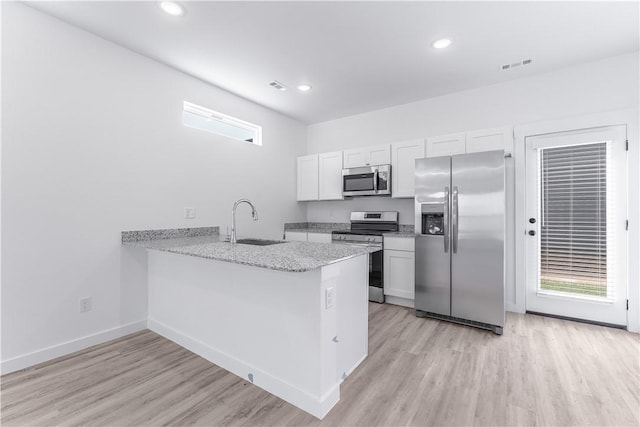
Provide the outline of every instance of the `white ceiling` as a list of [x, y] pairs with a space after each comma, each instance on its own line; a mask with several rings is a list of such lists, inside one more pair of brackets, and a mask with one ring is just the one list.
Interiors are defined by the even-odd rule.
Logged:
[[[182, 2], [186, 7], [186, 16], [172, 17], [161, 11], [153, 1], [54, 1], [27, 3], [32, 6], [107, 39], [255, 102], [307, 123], [314, 123], [549, 71], [574, 64], [639, 50], [639, 2], [406, 2]], [[455, 41], [448, 49], [439, 51], [430, 47], [431, 42], [445, 35]], [[531, 58], [533, 64], [501, 72], [500, 65]], [[274, 79], [290, 86], [287, 92], [277, 91], [267, 84]], [[314, 86], [309, 93], [299, 93], [294, 86], [303, 82]]]

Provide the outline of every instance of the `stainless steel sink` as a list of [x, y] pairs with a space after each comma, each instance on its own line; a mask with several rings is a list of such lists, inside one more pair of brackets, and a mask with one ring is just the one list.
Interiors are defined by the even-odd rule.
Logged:
[[247, 238], [243, 238], [245, 239], [237, 239], [237, 243], [241, 244], [245, 244], [261, 246], [265, 246], [278, 244], [285, 243], [284, 241], [271, 240], [259, 239]]

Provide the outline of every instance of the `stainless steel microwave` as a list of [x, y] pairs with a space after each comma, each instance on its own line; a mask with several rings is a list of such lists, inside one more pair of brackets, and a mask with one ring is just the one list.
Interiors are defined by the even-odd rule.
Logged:
[[342, 176], [343, 196], [347, 197], [358, 196], [391, 196], [391, 165], [386, 165], [377, 165], [355, 168], [343, 169]]

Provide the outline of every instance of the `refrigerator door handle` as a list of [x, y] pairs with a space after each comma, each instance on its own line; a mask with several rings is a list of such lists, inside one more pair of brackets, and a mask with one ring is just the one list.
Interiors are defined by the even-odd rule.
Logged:
[[444, 207], [443, 211], [444, 245], [444, 252], [447, 253], [449, 252], [449, 240], [450, 242], [449, 233], [449, 215], [450, 197], [450, 193], [449, 188], [447, 185], [444, 190]]
[[454, 185], [452, 195], [452, 213], [451, 217], [452, 227], [451, 225], [452, 231], [452, 252], [457, 254], [458, 242], [458, 216], [459, 218], [458, 209], [458, 187]]

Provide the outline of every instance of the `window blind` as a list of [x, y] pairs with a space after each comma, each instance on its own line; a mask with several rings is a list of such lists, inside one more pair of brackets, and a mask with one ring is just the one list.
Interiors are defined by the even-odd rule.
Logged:
[[610, 142], [598, 142], [589, 144], [544, 148], [539, 150], [540, 220], [540, 235], [539, 292], [556, 293], [580, 297], [603, 299], [612, 299], [613, 286], [607, 286], [610, 282], [610, 254], [607, 249], [614, 246], [608, 244], [613, 237], [607, 225], [613, 214], [607, 210], [614, 192], [607, 185], [607, 170]]

